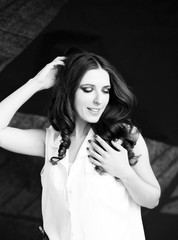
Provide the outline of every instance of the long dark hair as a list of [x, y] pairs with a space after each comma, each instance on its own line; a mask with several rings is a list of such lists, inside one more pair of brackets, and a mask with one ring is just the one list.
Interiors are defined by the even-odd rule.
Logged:
[[[50, 161], [53, 164], [57, 164], [57, 162], [65, 157], [66, 151], [69, 147], [71, 143], [70, 136], [74, 130], [75, 126], [75, 117], [76, 113], [74, 107], [74, 101], [76, 90], [78, 89], [81, 79], [88, 70], [101, 68], [108, 72], [110, 79], [110, 83], [111, 85], [109, 102], [105, 110], [97, 123], [91, 124], [91, 126], [95, 134], [97, 134], [112, 146], [111, 142], [112, 140], [121, 139], [123, 140], [122, 146], [128, 150], [128, 154], [130, 165], [136, 164], [138, 157], [134, 155], [132, 150], [136, 142], [135, 134], [133, 132], [134, 127], [132, 122], [130, 119], [134, 101], [134, 96], [126, 84], [119, 72], [106, 60], [102, 57], [93, 53], [90, 53], [80, 49], [70, 48], [65, 55], [67, 56], [64, 67], [60, 67], [58, 76], [54, 88], [53, 95], [49, 110], [49, 120], [54, 129], [61, 133], [62, 140], [59, 144], [58, 157], [52, 157]], [[96, 168], [99, 172], [102, 168]]]

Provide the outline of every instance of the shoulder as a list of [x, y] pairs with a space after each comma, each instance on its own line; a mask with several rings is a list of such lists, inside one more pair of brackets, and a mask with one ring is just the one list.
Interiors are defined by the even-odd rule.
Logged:
[[135, 126], [133, 125], [134, 126], [129, 125], [125, 125], [129, 133], [130, 137], [134, 144], [133, 147], [133, 151], [136, 157], [137, 156], [141, 156], [147, 159], [149, 159], [148, 149], [144, 138], [142, 135], [141, 131]]
[[140, 132], [137, 134], [137, 135], [134, 148], [133, 149], [134, 153], [136, 154], [134, 155], [139, 155], [143, 156], [147, 159], [149, 159], [149, 155], [147, 145], [144, 138]]
[[132, 126], [127, 124], [127, 126], [125, 123], [125, 125], [127, 128], [132, 140], [133, 140], [135, 144], [134, 145], [134, 149], [146, 149], [147, 151], [147, 147], [143, 136], [142, 135], [141, 131], [134, 125]]
[[140, 130], [134, 125], [133, 126], [128, 124], [123, 124], [124, 126], [127, 130], [131, 138], [135, 143], [136, 144], [139, 138], [139, 137], [141, 134]]
[[56, 147], [60, 145], [59, 144], [62, 138], [61, 137], [61, 133], [58, 131], [54, 129], [52, 125], [51, 125], [47, 128], [46, 129], [46, 143], [49, 143], [55, 147], [56, 145]]
[[140, 130], [135, 126], [133, 125], [134, 126], [128, 125], [124, 125], [126, 126], [128, 131], [129, 131], [129, 134], [131, 138], [134, 143], [133, 149], [134, 153], [136, 156], [140, 156], [141, 155], [146, 157], [147, 159], [148, 157], [148, 149], [146, 144], [145, 139], [142, 134]]

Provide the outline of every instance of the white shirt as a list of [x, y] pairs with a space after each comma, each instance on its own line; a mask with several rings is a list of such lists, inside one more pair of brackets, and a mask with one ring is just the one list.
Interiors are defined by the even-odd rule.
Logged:
[[45, 164], [41, 172], [42, 188], [42, 210], [44, 229], [50, 240], [143, 240], [145, 239], [141, 215], [140, 206], [132, 199], [121, 181], [116, 181], [115, 178], [106, 173], [101, 175], [96, 171], [93, 164], [89, 161], [86, 147], [89, 147], [88, 140], [93, 138], [94, 133], [91, 128], [79, 150], [75, 160], [71, 167], [69, 173], [69, 161], [68, 150], [65, 158], [59, 161], [57, 165], [52, 165], [49, 161], [52, 156], [57, 156], [58, 149], [61, 138], [60, 134], [50, 126], [46, 132], [46, 145]]

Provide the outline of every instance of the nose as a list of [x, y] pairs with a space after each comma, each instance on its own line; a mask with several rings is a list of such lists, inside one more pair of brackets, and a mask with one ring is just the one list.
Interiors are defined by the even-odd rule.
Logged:
[[96, 93], [96, 94], [93, 101], [94, 103], [94, 104], [98, 105], [102, 104], [102, 97], [100, 93]]

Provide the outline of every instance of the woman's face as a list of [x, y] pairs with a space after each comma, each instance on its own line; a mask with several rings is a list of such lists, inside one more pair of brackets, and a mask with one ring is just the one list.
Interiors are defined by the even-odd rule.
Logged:
[[109, 100], [110, 80], [109, 75], [106, 71], [101, 68], [96, 69], [88, 70], [83, 77], [76, 92], [74, 105], [77, 115], [77, 121], [81, 122], [94, 123], [98, 122], [99, 119], [106, 107], [109, 101]]

